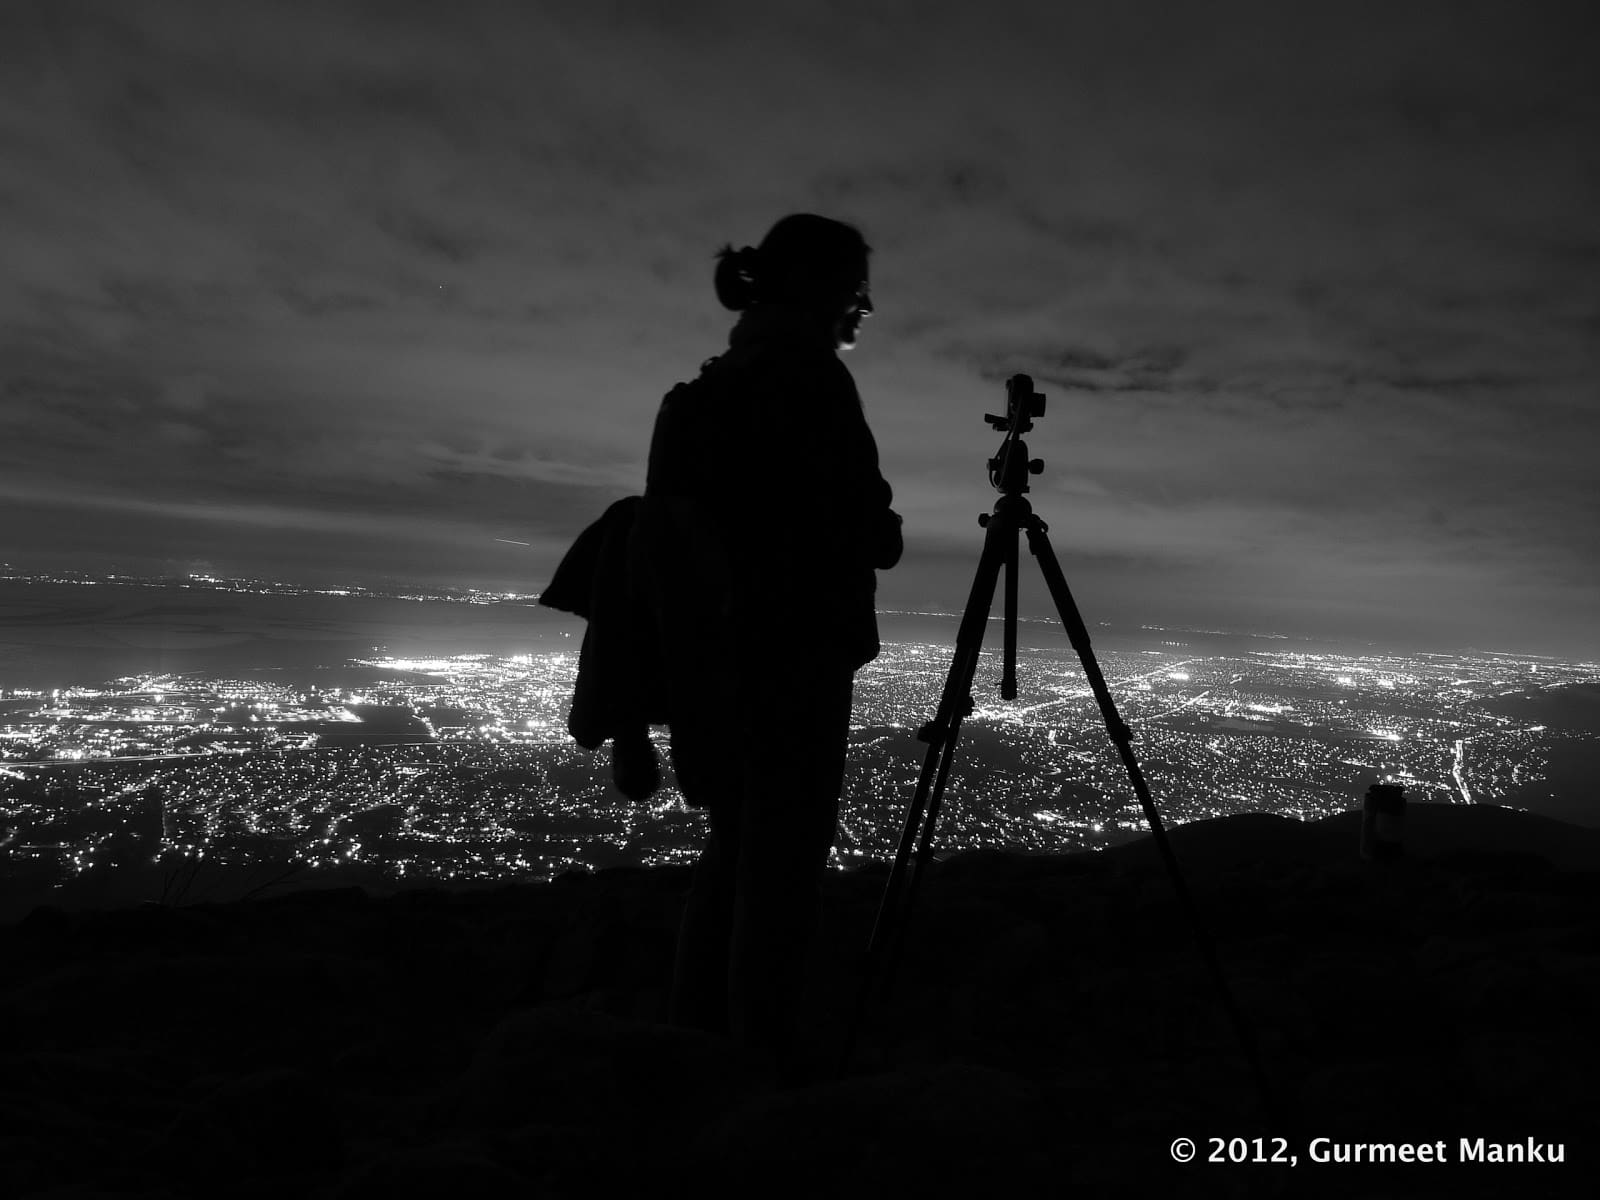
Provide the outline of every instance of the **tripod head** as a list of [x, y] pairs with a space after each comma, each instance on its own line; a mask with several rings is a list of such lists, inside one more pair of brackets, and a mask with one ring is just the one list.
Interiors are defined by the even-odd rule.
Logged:
[[1019, 495], [1027, 491], [1027, 475], [1041, 473], [1044, 466], [1043, 459], [1028, 460], [1027, 448], [1020, 435], [1032, 429], [1032, 418], [1044, 416], [1046, 400], [1044, 394], [1034, 390], [1031, 376], [1018, 373], [1006, 381], [1007, 411], [1004, 416], [985, 414], [984, 419], [992, 428], [1005, 430], [1005, 439], [997, 453], [987, 463], [991, 485], [1007, 495]]
[[1018, 373], [1006, 381], [1007, 399], [1007, 413], [1003, 416], [985, 414], [984, 420], [996, 429], [1007, 429], [1009, 434], [1031, 431], [1031, 418], [1044, 416], [1046, 400], [1044, 395], [1033, 390], [1031, 376]]

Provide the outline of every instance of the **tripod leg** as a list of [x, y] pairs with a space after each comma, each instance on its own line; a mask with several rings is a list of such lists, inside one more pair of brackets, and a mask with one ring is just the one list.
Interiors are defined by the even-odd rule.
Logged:
[[936, 776], [941, 780], [948, 774], [948, 759], [953, 750], [961, 719], [970, 708], [972, 682], [1007, 540], [1015, 547], [1017, 529], [1000, 521], [991, 521], [963, 618], [958, 629], [955, 651], [935, 719], [923, 728], [918, 737], [930, 744], [914, 795], [908, 809], [902, 835], [869, 946], [869, 956], [881, 950], [900, 889], [903, 885], [912, 851], [922, 832], [932, 786]]
[[[961, 719], [970, 711], [972, 682], [1007, 543], [1015, 554], [1018, 529], [1015, 523], [991, 519], [981, 556], [957, 635], [956, 647], [935, 719], [918, 734], [929, 745], [869, 941], [866, 965], [854, 1017], [845, 1037], [838, 1070], [841, 1076], [848, 1070], [863, 1017], [881, 976], [885, 991], [893, 973], [886, 968], [897, 960], [911, 893], [901, 902], [913, 846], [920, 844], [916, 876], [921, 874], [939, 804], [952, 761]], [[893, 954], [884, 953], [891, 940], [897, 948]]]
[[1026, 522], [1030, 553], [1035, 555], [1066, 630], [1096, 697], [1112, 742], [1116, 745], [1148, 823], [1179, 902], [1188, 917], [1197, 946], [1215, 986], [1220, 1001], [1253, 1074], [1267, 1119], [1282, 1111], [1267, 1080], [1253, 1034], [1223, 974], [1214, 944], [1197, 911], [1132, 748], [1132, 732], [1120, 717], [1094, 655], [1089, 636], [1040, 519], [1031, 515]]
[[1015, 699], [1017, 694], [1016, 665], [1017, 596], [1018, 576], [1018, 549], [1017, 540], [1014, 536], [1006, 546], [1003, 643], [1004, 647], [1003, 671], [1000, 689], [1001, 698], [1008, 701]]
[[[913, 866], [907, 878], [883, 952], [880, 988], [886, 994], [892, 988], [905, 944], [910, 912], [914, 910], [917, 894], [931, 855], [933, 836], [952, 764], [961, 721], [971, 711], [970, 699], [955, 715], [941, 748], [941, 753], [921, 830]], [[966, 675], [969, 688], [977, 658], [974, 654]]]
[[1027, 527], [1030, 552], [1036, 557], [1070, 641], [1078, 655], [1104, 718], [1111, 740], [1117, 748], [1145, 814], [1165, 858], [1171, 857], [1162, 825], [1140, 768], [1131, 748], [1132, 732], [1121, 719], [1094, 655], [1089, 636], [1043, 526], [1037, 518], [1030, 518]]

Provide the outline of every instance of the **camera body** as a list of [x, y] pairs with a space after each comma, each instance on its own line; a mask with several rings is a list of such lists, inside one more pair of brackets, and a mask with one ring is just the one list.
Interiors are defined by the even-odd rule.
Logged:
[[995, 428], [1007, 430], [1008, 434], [1028, 432], [1032, 427], [1032, 419], [1042, 417], [1045, 413], [1046, 398], [1043, 393], [1034, 390], [1031, 376], [1019, 373], [1009, 378], [1006, 383], [1007, 397], [1007, 411], [1004, 417], [985, 413], [985, 421]]
[[997, 430], [1005, 430], [1006, 437], [999, 451], [988, 463], [990, 482], [996, 489], [1009, 494], [1020, 495], [1028, 490], [1027, 476], [1042, 473], [1044, 462], [1039, 459], [1029, 459], [1027, 448], [1020, 435], [1031, 430], [1033, 418], [1042, 417], [1045, 412], [1045, 395], [1034, 390], [1031, 376], [1017, 373], [1007, 380], [1007, 413], [1003, 416], [985, 414], [984, 420]]

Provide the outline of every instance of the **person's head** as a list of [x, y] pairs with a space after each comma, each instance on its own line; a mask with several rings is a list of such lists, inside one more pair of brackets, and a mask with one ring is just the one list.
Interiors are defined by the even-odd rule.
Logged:
[[759, 246], [734, 251], [730, 245], [720, 249], [714, 283], [720, 303], [735, 311], [763, 304], [786, 305], [814, 314], [830, 327], [836, 347], [846, 349], [855, 344], [862, 319], [873, 311], [869, 290], [868, 258], [870, 250], [859, 231], [849, 224], [807, 213], [786, 215], [773, 226]]

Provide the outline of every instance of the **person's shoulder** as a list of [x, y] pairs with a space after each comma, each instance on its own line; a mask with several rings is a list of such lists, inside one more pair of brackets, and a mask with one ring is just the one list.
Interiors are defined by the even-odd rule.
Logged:
[[771, 399], [781, 411], [795, 406], [815, 417], [820, 402], [827, 408], [837, 403], [841, 410], [860, 407], [860, 398], [852, 375], [835, 350], [825, 344], [790, 343], [749, 348], [744, 354], [736, 350], [723, 356], [713, 374], [711, 391], [720, 394], [761, 394]]
[[857, 394], [857, 389], [851, 373], [836, 351], [826, 348], [807, 348], [806, 352], [794, 359], [794, 373], [797, 378], [803, 378], [811, 387], [826, 389], [854, 399]]
[[824, 389], [831, 395], [836, 396], [840, 405], [847, 415], [854, 416], [862, 413], [862, 402], [852, 374], [837, 353], [830, 353], [821, 369], [821, 375]]

